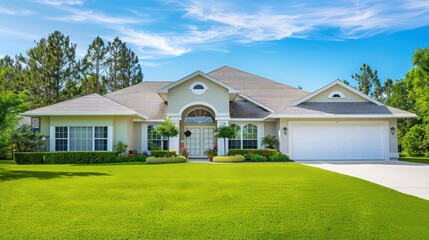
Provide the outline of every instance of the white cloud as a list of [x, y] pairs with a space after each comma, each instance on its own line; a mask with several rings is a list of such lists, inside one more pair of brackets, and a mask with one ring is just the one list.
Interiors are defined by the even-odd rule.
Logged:
[[36, 2], [44, 4], [57, 6], [66, 5], [82, 5], [84, 2], [81, 0], [33, 0]]
[[127, 17], [123, 17], [109, 16], [102, 13], [98, 13], [91, 10], [80, 10], [70, 7], [62, 7], [62, 10], [72, 14], [65, 16], [57, 17], [53, 17], [49, 18], [49, 19], [67, 22], [90, 22], [102, 24], [110, 24], [119, 25], [126, 24], [137, 23], [140, 21], [133, 18]]
[[32, 15], [33, 13], [33, 11], [25, 9], [13, 9], [0, 6], [0, 14], [10, 15], [21, 16]]
[[5, 35], [9, 35], [18, 37], [31, 40], [35, 40], [40, 39], [40, 36], [33, 34], [28, 33], [28, 31], [21, 31], [14, 29], [9, 28], [0, 26], [0, 33], [2, 33]]

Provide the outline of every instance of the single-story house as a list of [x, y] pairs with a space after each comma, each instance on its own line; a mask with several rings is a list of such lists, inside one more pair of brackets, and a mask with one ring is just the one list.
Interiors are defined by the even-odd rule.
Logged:
[[[111, 151], [119, 140], [128, 144], [129, 148], [140, 152], [167, 147], [167, 142], [154, 130], [166, 117], [170, 117], [180, 130], [179, 136], [170, 139], [169, 148], [178, 150], [180, 145], [185, 145], [192, 157], [201, 157], [206, 149], [212, 147], [215, 142], [214, 133], [216, 127], [229, 124], [236, 129], [236, 138], [226, 141], [226, 149], [250, 149], [263, 148], [261, 138], [267, 135], [274, 135], [279, 139], [279, 151], [288, 154], [293, 160], [386, 160], [398, 158], [397, 118], [415, 118], [415, 114], [388, 106], [362, 93], [340, 81], [334, 81], [314, 92], [308, 92], [294, 87], [227, 66], [224, 66], [207, 73], [197, 71], [174, 82], [160, 81], [146, 81], [102, 96], [93, 94], [25, 112], [21, 115], [32, 117], [33, 128], [39, 128], [42, 134], [49, 136], [49, 151]], [[223, 155], [223, 141], [218, 141], [219, 151]]]

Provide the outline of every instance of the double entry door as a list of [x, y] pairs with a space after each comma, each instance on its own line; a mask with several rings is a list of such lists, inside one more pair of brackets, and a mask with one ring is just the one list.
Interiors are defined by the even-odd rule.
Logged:
[[203, 157], [204, 155], [204, 151], [205, 151], [210, 148], [213, 148], [214, 142], [214, 127], [206, 126], [189, 126], [185, 127], [185, 131], [187, 131], [191, 132], [191, 136], [185, 137], [185, 146], [189, 152], [191, 157]]

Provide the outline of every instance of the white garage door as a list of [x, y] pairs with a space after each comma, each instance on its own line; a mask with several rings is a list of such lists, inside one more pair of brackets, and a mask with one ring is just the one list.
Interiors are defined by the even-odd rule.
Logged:
[[290, 148], [290, 155], [293, 160], [381, 160], [385, 159], [385, 151], [386, 147], [385, 142], [385, 124], [341, 124], [333, 122], [294, 123], [290, 122], [289, 132]]

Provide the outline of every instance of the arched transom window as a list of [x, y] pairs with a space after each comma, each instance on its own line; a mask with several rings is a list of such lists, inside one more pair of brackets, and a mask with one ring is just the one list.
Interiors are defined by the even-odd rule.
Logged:
[[189, 112], [185, 119], [185, 122], [188, 123], [214, 123], [214, 118], [213, 114], [209, 111], [204, 109], [196, 109], [190, 112]]

